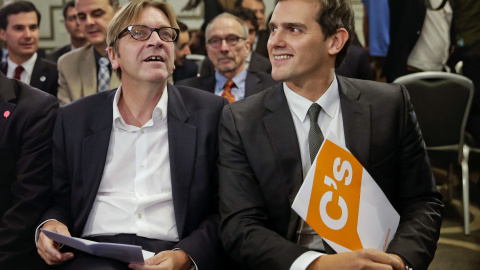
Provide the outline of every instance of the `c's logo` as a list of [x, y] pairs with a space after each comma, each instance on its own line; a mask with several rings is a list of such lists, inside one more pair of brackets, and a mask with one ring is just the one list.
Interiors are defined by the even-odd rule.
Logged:
[[317, 159], [316, 167], [310, 202], [307, 215], [307, 223], [315, 225], [311, 227], [318, 232], [322, 237], [337, 243], [351, 250], [355, 250], [363, 248], [359, 237], [357, 231], [361, 184], [363, 168], [361, 164], [354, 158], [352, 154], [336, 145], [330, 141], [326, 140]]

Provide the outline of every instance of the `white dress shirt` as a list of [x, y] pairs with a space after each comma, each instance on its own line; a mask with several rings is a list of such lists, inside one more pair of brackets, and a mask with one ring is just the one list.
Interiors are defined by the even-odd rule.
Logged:
[[[284, 92], [291, 112], [298, 140], [301, 155], [303, 176], [305, 177], [311, 166], [309, 151], [309, 146], [308, 137], [310, 126], [310, 121], [308, 115], [308, 110], [313, 102], [299, 95], [292, 90], [283, 82]], [[325, 138], [332, 132], [337, 139], [339, 143], [345, 146], [345, 139], [342, 114], [340, 103], [338, 84], [336, 76], [334, 76], [334, 79], [326, 92], [315, 102], [322, 107], [318, 119], [319, 126]], [[295, 260], [290, 269], [293, 270], [305, 270], [312, 262], [323, 254], [315, 251], [307, 251]]]
[[[33, 70], [37, 57], [37, 53], [34, 53], [32, 57], [20, 65], [24, 68], [24, 69], [20, 75], [20, 81], [21, 81], [27, 84], [30, 84], [32, 74]], [[18, 65], [12, 61], [11, 61], [9, 57], [7, 59], [8, 64], [8, 68], [6, 76], [10, 78], [13, 78], [15, 73], [15, 69], [16, 69]]]
[[120, 85], [114, 99], [113, 110], [113, 124], [104, 171], [97, 195], [83, 231], [82, 237], [103, 235], [130, 234], [135, 234], [143, 237], [175, 242], [179, 241], [173, 205], [168, 141], [167, 114], [168, 91], [165, 86], [162, 96], [153, 112], [152, 118], [141, 128], [126, 124], [121, 115], [117, 105], [123, 89]]

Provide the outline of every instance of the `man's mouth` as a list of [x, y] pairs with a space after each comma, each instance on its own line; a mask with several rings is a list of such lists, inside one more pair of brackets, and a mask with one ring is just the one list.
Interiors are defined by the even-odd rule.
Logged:
[[277, 60], [283, 60], [288, 59], [294, 57], [291, 55], [274, 55], [274, 59]]
[[160, 56], [151, 56], [147, 58], [143, 61], [147, 62], [154, 61], [158, 61], [163, 62], [163, 58]]

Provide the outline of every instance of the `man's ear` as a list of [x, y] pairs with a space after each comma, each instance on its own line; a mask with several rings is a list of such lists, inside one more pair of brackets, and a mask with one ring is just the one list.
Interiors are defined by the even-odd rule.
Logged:
[[245, 45], [247, 49], [247, 53], [249, 53], [252, 47], [252, 43], [251, 45], [250, 42], [247, 38], [245, 41]]
[[108, 49], [108, 56], [110, 60], [112, 66], [112, 70], [117, 70], [119, 68], [119, 64], [117, 58], [119, 58], [119, 57], [114, 51], [112, 46], [109, 46]]
[[6, 31], [4, 29], [0, 29], [0, 40], [6, 41], [5, 35]]
[[347, 41], [349, 37], [349, 35], [345, 28], [339, 28], [335, 34], [329, 37], [331, 40], [328, 50], [329, 55], [335, 55], [339, 53], [342, 49]]

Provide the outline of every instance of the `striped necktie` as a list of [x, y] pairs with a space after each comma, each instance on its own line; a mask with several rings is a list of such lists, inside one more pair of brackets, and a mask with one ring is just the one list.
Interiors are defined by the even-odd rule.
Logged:
[[98, 62], [99, 62], [98, 82], [98, 92], [102, 92], [103, 91], [108, 90], [109, 85], [110, 81], [110, 72], [108, 68], [108, 66], [110, 63], [107, 57], [101, 57]]

